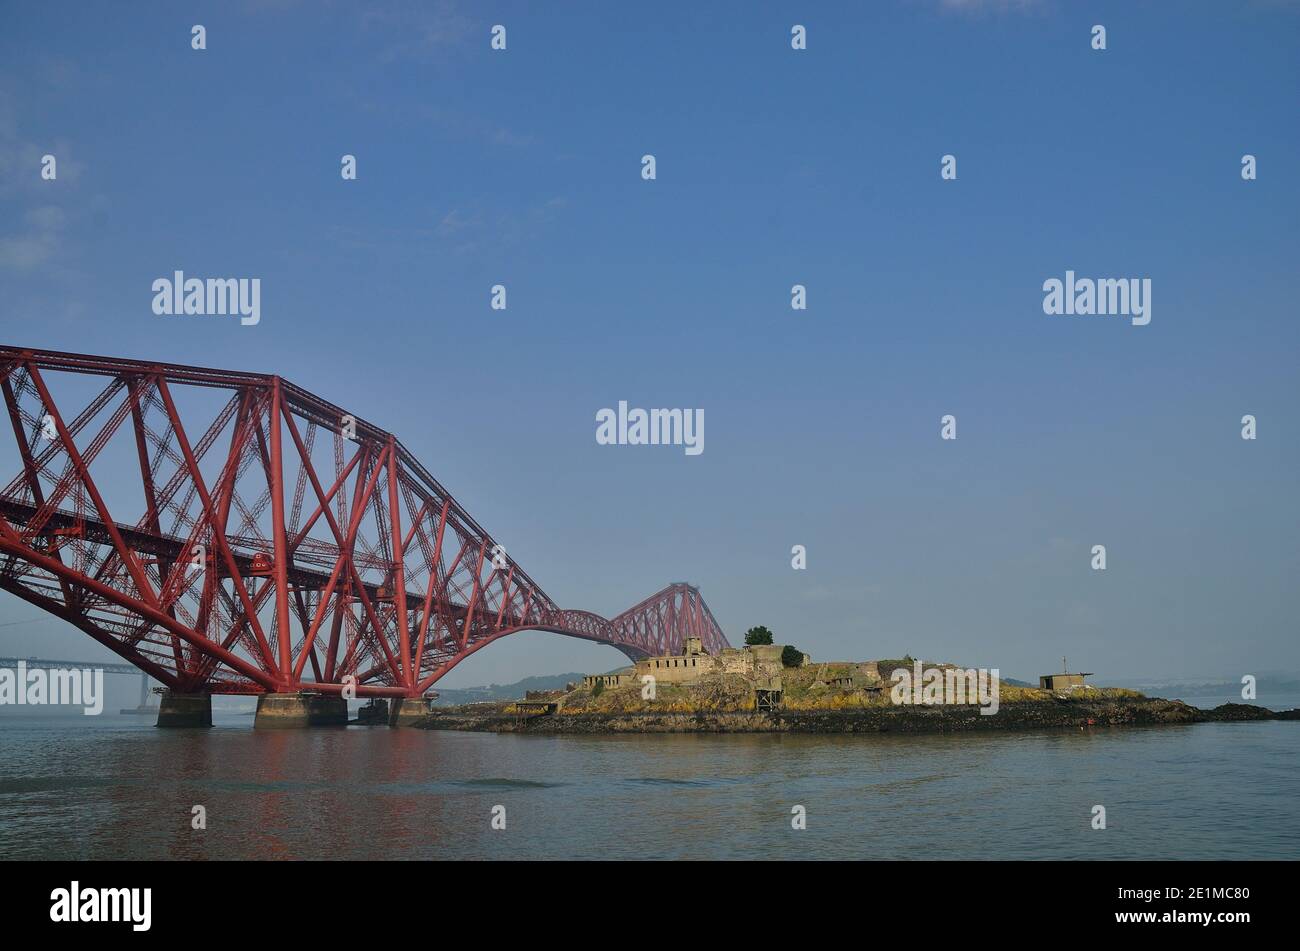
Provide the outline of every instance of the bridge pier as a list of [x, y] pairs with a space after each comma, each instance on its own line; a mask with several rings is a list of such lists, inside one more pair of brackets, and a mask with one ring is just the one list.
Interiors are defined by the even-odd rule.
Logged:
[[211, 696], [206, 693], [184, 694], [167, 690], [162, 694], [156, 726], [164, 728], [199, 728], [212, 726], [212, 711]]
[[431, 702], [427, 697], [407, 697], [395, 699], [390, 705], [390, 712], [389, 723], [390, 727], [407, 727], [415, 724], [422, 720], [429, 714]]
[[341, 696], [295, 693], [267, 693], [259, 695], [254, 724], [255, 729], [278, 729], [323, 726], [346, 726], [348, 721], [347, 701]]

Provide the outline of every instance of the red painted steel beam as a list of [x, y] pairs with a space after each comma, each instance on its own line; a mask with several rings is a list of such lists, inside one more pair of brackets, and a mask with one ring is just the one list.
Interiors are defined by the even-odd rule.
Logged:
[[[610, 619], [585, 611], [561, 610], [509, 555], [495, 557], [485, 577], [486, 557], [498, 544], [393, 435], [274, 375], [0, 346], [0, 377], [17, 451], [18, 470], [0, 493], [0, 551], [9, 557], [1, 586], [69, 621], [169, 685], [224, 693], [301, 690], [340, 692], [349, 675], [359, 674], [358, 696], [421, 695], [465, 657], [518, 630], [538, 629], [613, 645], [633, 658], [679, 649], [684, 636], [699, 636], [713, 653], [728, 643], [697, 589], [679, 582]], [[114, 520], [91, 470], [127, 417], [129, 437], [145, 508], [130, 521]], [[103, 378], [106, 386], [74, 417], [59, 411], [55, 383], [68, 374]], [[192, 446], [186, 432], [203, 428], [177, 397], [194, 389], [230, 391], [230, 399]], [[317, 427], [334, 433], [335, 477], [326, 491], [311, 459]], [[209, 489], [199, 467], [209, 448], [229, 428], [230, 447], [220, 475]], [[36, 453], [27, 438], [42, 413], [52, 418], [58, 436]], [[213, 550], [200, 579], [189, 570], [189, 549], [200, 543]], [[83, 429], [106, 412], [107, 420], [82, 449], [74, 442]], [[309, 484], [317, 503], [301, 527], [302, 502]], [[269, 604], [276, 644], [267, 639], [260, 612]], [[285, 496], [290, 479], [296, 483], [289, 512]], [[161, 431], [148, 420], [154, 411], [164, 416]], [[76, 511], [60, 507], [71, 494]], [[328, 617], [328, 641], [319, 635]], [[232, 508], [239, 523], [231, 533]]]

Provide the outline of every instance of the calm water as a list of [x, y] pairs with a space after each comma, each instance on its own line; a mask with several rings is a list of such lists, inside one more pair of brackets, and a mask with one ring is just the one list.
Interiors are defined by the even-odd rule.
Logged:
[[[147, 717], [17, 717], [0, 714], [0, 857], [5, 858], [686, 858], [1300, 858], [1300, 722], [1279, 722], [979, 736], [678, 736], [547, 737], [358, 728], [254, 733], [250, 717], [226, 717], [208, 731], [159, 731]], [[1108, 829], [1094, 832], [1089, 824], [1093, 804], [1106, 805]], [[190, 830], [191, 806], [206, 806], [208, 830]], [[807, 830], [791, 829], [791, 806], [807, 807]], [[489, 829], [491, 809], [505, 805], [507, 829]]]

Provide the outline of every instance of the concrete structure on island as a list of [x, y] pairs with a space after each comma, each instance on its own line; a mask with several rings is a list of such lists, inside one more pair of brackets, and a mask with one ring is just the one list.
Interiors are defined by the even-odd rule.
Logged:
[[1068, 691], [1091, 686], [1085, 683], [1085, 678], [1092, 675], [1090, 672], [1073, 673], [1063, 672], [1061, 673], [1040, 676], [1040, 689], [1051, 691]]
[[1093, 675], [1089, 672], [1072, 673], [1068, 672], [1068, 660], [1063, 657], [1063, 672], [1059, 673], [1040, 676], [1040, 689], [1052, 691], [1071, 691], [1076, 689], [1090, 687], [1085, 682], [1085, 678]]

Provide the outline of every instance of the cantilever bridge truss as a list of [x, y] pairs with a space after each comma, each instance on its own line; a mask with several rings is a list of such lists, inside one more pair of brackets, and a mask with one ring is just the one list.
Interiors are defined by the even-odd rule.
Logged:
[[0, 381], [8, 422], [0, 448], [0, 587], [72, 624], [172, 689], [184, 693], [342, 692], [352, 686], [358, 696], [421, 696], [460, 659], [520, 629], [538, 629], [609, 644], [633, 658], [677, 651], [684, 636], [698, 636], [712, 653], [728, 644], [696, 587], [675, 583], [611, 620], [584, 610], [562, 610], [392, 435], [275, 376], [0, 346]]

